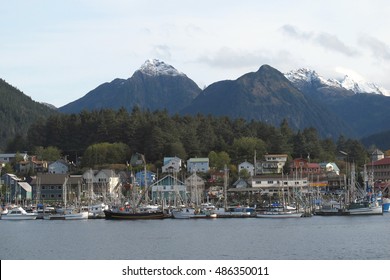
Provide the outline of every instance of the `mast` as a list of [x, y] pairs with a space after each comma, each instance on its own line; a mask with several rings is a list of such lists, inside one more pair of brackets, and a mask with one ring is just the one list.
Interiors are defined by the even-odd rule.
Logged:
[[224, 208], [226, 212], [227, 210], [227, 193], [228, 177], [228, 170], [226, 164], [224, 166]]

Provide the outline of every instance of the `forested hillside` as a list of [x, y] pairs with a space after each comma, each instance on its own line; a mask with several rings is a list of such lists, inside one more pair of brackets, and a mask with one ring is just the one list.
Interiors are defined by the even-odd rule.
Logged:
[[114, 160], [120, 159], [124, 161], [124, 156], [115, 157], [111, 154], [109, 159], [102, 158], [102, 152], [97, 148], [108, 147], [102, 143], [122, 143], [116, 151], [128, 154], [137, 153], [144, 154], [148, 162], [160, 165], [164, 156], [177, 156], [185, 160], [191, 157], [207, 157], [211, 152], [220, 153], [225, 152], [234, 164], [247, 160], [253, 161], [254, 150], [259, 158], [266, 153], [285, 153], [292, 157], [309, 157], [314, 161], [332, 161], [336, 159], [339, 150], [345, 151], [358, 163], [363, 164], [367, 159], [367, 152], [358, 141], [346, 139], [341, 136], [336, 143], [330, 139], [321, 139], [315, 128], [308, 128], [295, 133], [284, 119], [279, 127], [274, 127], [261, 122], [200, 115], [192, 116], [170, 116], [167, 111], [144, 112], [136, 108], [130, 114], [124, 108], [117, 111], [109, 109], [89, 112], [85, 111], [78, 114], [52, 116], [45, 122], [37, 122], [29, 129], [27, 141], [29, 151], [38, 146], [48, 147], [53, 146], [61, 150], [69, 159], [74, 160], [78, 157], [84, 155], [83, 162], [92, 167], [98, 163], [121, 163]]
[[0, 150], [6, 150], [9, 143], [9, 149], [13, 151], [13, 145], [22, 140], [21, 136], [26, 136], [27, 131], [31, 124], [38, 121], [43, 123], [49, 115], [56, 114], [55, 110], [51, 109], [47, 106], [34, 101], [19, 90], [1, 79], [0, 80]]

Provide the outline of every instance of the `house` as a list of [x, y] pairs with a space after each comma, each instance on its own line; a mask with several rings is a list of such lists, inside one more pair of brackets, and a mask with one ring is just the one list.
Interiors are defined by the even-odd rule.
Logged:
[[182, 164], [182, 160], [180, 158], [176, 157], [164, 157], [162, 169], [162, 173], [176, 173], [180, 172]]
[[135, 175], [135, 183], [139, 185], [138, 186], [144, 187], [145, 185], [145, 177], [146, 179], [147, 186], [149, 186], [155, 182], [156, 180], [156, 174], [152, 172], [148, 171], [146, 171], [146, 176], [144, 169], [143, 171], [137, 172]]
[[375, 149], [371, 155], [371, 161], [377, 161], [383, 159], [385, 157], [384, 153], [380, 150], [379, 149]]
[[150, 186], [152, 194], [152, 201], [155, 203], [159, 203], [163, 200], [165, 205], [185, 204], [187, 201], [187, 188], [185, 184], [181, 181], [171, 175], [167, 175]]
[[290, 174], [298, 178], [299, 177], [306, 177], [316, 175], [320, 175], [321, 173], [321, 169], [319, 163], [310, 163], [307, 159], [301, 158], [296, 158], [298, 159], [294, 159], [290, 166]]
[[27, 161], [28, 159], [27, 151], [23, 153], [10, 153], [0, 154], [0, 163], [9, 163], [15, 160], [17, 156], [20, 156], [22, 160], [23, 161]]
[[265, 156], [264, 154], [264, 159], [259, 161], [256, 160], [255, 165], [255, 175], [270, 174], [282, 174], [283, 170], [288, 158], [288, 154], [266, 154]]
[[69, 168], [67, 163], [63, 160], [58, 160], [54, 162], [53, 162], [48, 165], [48, 173], [55, 174], [66, 174], [69, 172]]
[[247, 170], [247, 171], [250, 176], [254, 176], [254, 165], [250, 163], [247, 161], [244, 162], [239, 164], [238, 166], [238, 170], [239, 174], [242, 170]]
[[205, 180], [203, 179], [195, 173], [192, 173], [190, 176], [185, 179], [185, 184], [187, 187], [186, 191], [189, 196], [190, 201], [196, 204], [200, 204], [204, 197], [205, 191]]
[[187, 160], [187, 172], [193, 173], [194, 172], [201, 172], [205, 173], [209, 171], [209, 159], [207, 158], [191, 158]]
[[30, 160], [24, 161], [25, 160], [18, 162], [18, 164], [16, 166], [16, 171], [23, 174], [27, 174], [30, 172], [36, 173], [41, 172], [41, 173], [45, 171], [46, 171], [48, 166], [46, 161], [37, 160], [35, 156], [33, 156], [28, 159]]
[[121, 181], [119, 176], [114, 170], [108, 169], [103, 169], [98, 171], [90, 169], [83, 173], [82, 177], [83, 187], [83, 192], [90, 192], [89, 196], [90, 195], [95, 196], [92, 198], [104, 197], [109, 195], [113, 196], [112, 195], [117, 192]]
[[321, 173], [328, 174], [328, 173], [332, 173], [336, 175], [340, 175], [340, 170], [336, 163], [332, 162], [321, 162], [323, 163], [319, 163], [320, 169], [321, 169]]
[[2, 183], [3, 182], [5, 190], [5, 201], [10, 202], [17, 203], [15, 204], [22, 203], [31, 203], [31, 202], [33, 198], [33, 194], [31, 185], [27, 182], [24, 181], [13, 174], [7, 173], [8, 174], [4, 174], [1, 178]]

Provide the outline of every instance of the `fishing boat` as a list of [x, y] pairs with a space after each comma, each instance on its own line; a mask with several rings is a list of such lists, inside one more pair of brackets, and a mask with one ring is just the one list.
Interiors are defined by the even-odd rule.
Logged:
[[377, 204], [378, 203], [373, 203], [369, 201], [365, 200], [360, 200], [362, 201], [355, 201], [349, 204], [348, 207], [347, 212], [348, 210], [349, 215], [382, 215], [383, 211], [382, 206]]
[[258, 213], [256, 215], [257, 218], [298, 218], [302, 217], [303, 213], [299, 212], [298, 212], [295, 210], [284, 209], [283, 207], [271, 207]]
[[218, 218], [244, 218], [255, 217], [256, 215], [256, 210], [254, 207], [244, 206], [234, 206], [230, 207], [227, 207], [227, 209], [220, 208], [215, 210], [215, 214], [216, 214]]
[[173, 218], [178, 219], [187, 219], [206, 218], [216, 218], [217, 214], [210, 210], [198, 208], [184, 208], [180, 209], [176, 209], [172, 211], [172, 214]]
[[26, 210], [21, 207], [15, 207], [10, 210], [6, 209], [6, 210], [2, 212], [1, 217], [2, 220], [35, 220], [38, 216], [39, 215], [35, 212], [29, 213], [25, 211]]
[[139, 207], [135, 208], [127, 207], [128, 206], [122, 207], [113, 206], [108, 209], [104, 210], [105, 217], [106, 219], [123, 220], [149, 219], [163, 219], [167, 217], [169, 217], [162, 210], [158, 209], [154, 209]]

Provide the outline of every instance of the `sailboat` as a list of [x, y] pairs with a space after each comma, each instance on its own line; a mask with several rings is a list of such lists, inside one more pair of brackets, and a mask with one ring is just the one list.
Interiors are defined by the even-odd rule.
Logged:
[[[119, 205], [113, 205], [107, 209], [104, 210], [105, 217], [106, 219], [123, 220], [153, 219], [163, 219], [167, 217], [163, 210], [157, 207], [152, 206], [148, 205], [145, 206], [141, 206], [141, 202], [144, 196], [147, 204], [148, 200], [148, 195], [147, 195], [149, 187], [148, 187], [146, 175], [146, 162], [144, 157], [142, 154], [142, 158], [144, 165], [145, 186], [143, 191], [136, 202], [133, 202], [133, 207], [127, 202], [123, 205], [117, 206]], [[122, 194], [121, 187], [119, 191], [119, 196], [123, 195]], [[133, 194], [133, 200], [135, 197]]]
[[84, 211], [80, 208], [75, 207], [73, 208], [67, 208], [67, 187], [68, 177], [65, 177], [65, 181], [63, 185], [63, 199], [64, 205], [63, 209], [55, 214], [44, 215], [43, 219], [48, 220], [83, 220], [88, 219], [88, 211]]

